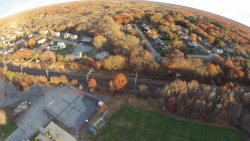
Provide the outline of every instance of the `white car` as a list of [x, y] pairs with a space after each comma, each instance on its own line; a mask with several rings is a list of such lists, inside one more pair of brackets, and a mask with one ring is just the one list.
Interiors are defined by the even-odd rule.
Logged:
[[59, 47], [57, 46], [52, 46], [49, 48], [53, 51], [55, 51], [59, 49]]

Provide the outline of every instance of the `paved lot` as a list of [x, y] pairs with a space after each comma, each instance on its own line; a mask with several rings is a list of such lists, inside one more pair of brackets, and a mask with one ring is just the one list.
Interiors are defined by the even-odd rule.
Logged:
[[90, 119], [97, 111], [98, 104], [97, 106], [98, 101], [94, 99], [90, 98], [86, 96], [82, 96], [78, 93], [67, 87], [65, 87], [61, 88], [53, 89], [53, 91], [50, 91], [50, 98], [54, 100], [50, 101], [46, 107], [46, 111], [63, 123], [68, 127], [71, 128], [75, 129], [75, 131], [79, 131], [86, 123], [85, 122], [86, 119]]
[[2, 80], [0, 80], [0, 108], [2, 108], [15, 103], [19, 101], [21, 101], [22, 97], [21, 99], [21, 96], [15, 87], [6, 81]]
[[47, 99], [44, 95], [47, 89], [46, 87], [36, 86], [34, 86], [30, 88], [30, 90], [25, 93], [22, 99], [25, 100], [31, 101], [32, 102], [32, 106], [24, 113], [18, 117], [17, 122], [18, 129], [9, 136], [6, 140], [7, 141], [20, 141], [23, 139], [29, 138], [30, 137], [36, 133], [39, 129], [41, 127], [48, 122], [49, 118], [49, 116], [44, 110], [45, 107], [47, 103]]

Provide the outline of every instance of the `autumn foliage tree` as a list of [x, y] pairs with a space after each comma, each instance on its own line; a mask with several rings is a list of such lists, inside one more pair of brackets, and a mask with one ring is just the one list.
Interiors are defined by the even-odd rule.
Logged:
[[29, 40], [29, 44], [28, 42], [29, 47], [34, 48], [35, 47], [37, 43], [35, 39], [34, 38], [30, 38]]
[[93, 42], [93, 43], [96, 48], [100, 48], [104, 46], [103, 45], [107, 42], [107, 40], [104, 36], [100, 35], [98, 35], [94, 37]]
[[111, 81], [110, 84], [111, 89], [116, 91], [120, 91], [124, 90], [128, 83], [128, 82], [125, 75], [122, 73], [120, 73], [116, 75], [114, 79], [114, 80]]
[[213, 77], [219, 74], [221, 70], [219, 66], [218, 65], [210, 64], [208, 68], [208, 71], [211, 77]]
[[193, 33], [192, 33], [190, 37], [191, 40], [193, 41], [197, 41], [197, 35]]
[[0, 125], [2, 125], [2, 126], [7, 124], [7, 119], [5, 111], [1, 110], [0, 113]]
[[214, 44], [215, 40], [216, 39], [212, 36], [210, 36], [208, 40], [208, 41], [210, 44]]
[[97, 87], [97, 83], [96, 79], [93, 78], [89, 80], [88, 83], [88, 87], [90, 90], [91, 91], [95, 90]]
[[151, 37], [154, 38], [158, 36], [158, 33], [156, 29], [154, 28], [147, 34]]

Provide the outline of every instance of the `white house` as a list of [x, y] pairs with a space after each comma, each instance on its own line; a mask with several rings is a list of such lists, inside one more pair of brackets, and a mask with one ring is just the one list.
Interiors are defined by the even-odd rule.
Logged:
[[60, 32], [54, 32], [55, 36], [58, 37], [61, 35]]
[[40, 44], [44, 43], [48, 40], [45, 38], [38, 40], [38, 42], [36, 43]]
[[58, 42], [57, 45], [59, 48], [61, 50], [66, 48], [66, 46], [64, 42]]
[[222, 54], [223, 53], [223, 49], [221, 49], [215, 47], [212, 49], [215, 53]]
[[82, 43], [83, 42], [87, 42], [88, 43], [92, 42], [92, 38], [91, 37], [83, 36], [81, 38]]
[[104, 59], [110, 55], [109, 52], [105, 51], [103, 51], [101, 52], [97, 54], [96, 54], [95, 58], [98, 60], [100, 60]]
[[66, 39], [70, 38], [70, 33], [66, 33], [68, 32], [64, 33], [64, 39]]
[[75, 60], [80, 59], [82, 58], [82, 52], [74, 52], [72, 54], [74, 57], [74, 59], [77, 59]]

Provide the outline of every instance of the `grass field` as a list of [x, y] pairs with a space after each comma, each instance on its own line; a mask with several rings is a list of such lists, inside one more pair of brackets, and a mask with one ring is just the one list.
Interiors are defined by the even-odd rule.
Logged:
[[100, 141], [245, 141], [241, 135], [234, 131], [230, 129], [217, 127], [189, 122], [173, 118], [161, 113], [153, 112], [142, 109], [125, 106], [120, 109], [119, 111], [115, 112], [103, 128], [98, 132], [96, 136], [93, 136], [93, 140]]
[[[3, 126], [0, 126], [0, 141], [5, 139], [6, 138], [13, 132], [17, 129], [17, 126], [14, 120], [14, 119], [11, 114], [8, 113], [11, 113], [9, 109], [4, 109], [4, 110], [6, 113], [8, 118], [7, 119], [7, 124]], [[3, 134], [4, 136], [1, 135]]]

